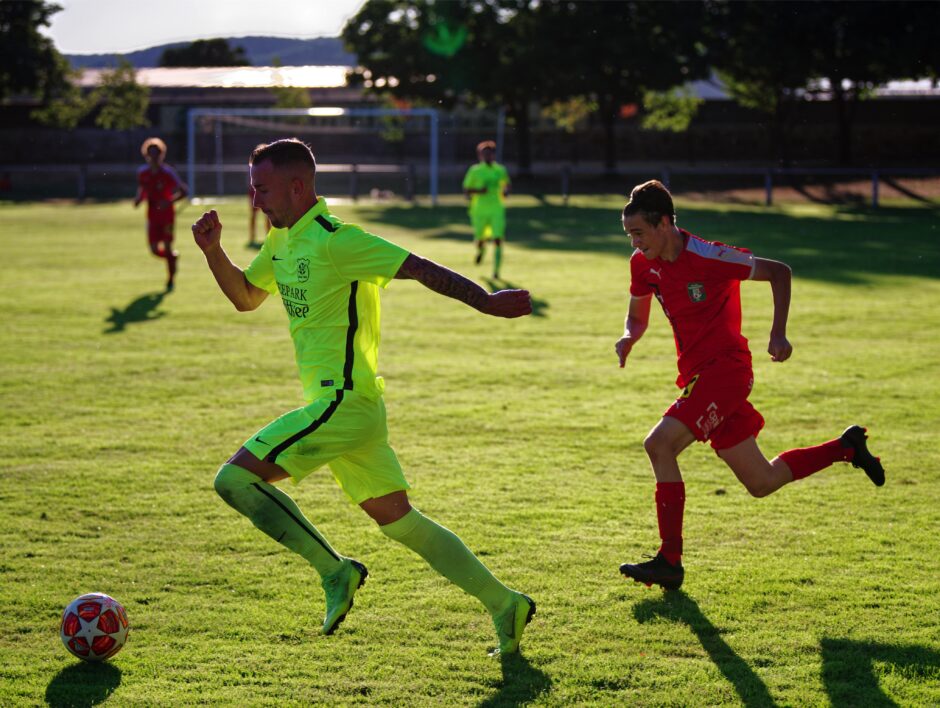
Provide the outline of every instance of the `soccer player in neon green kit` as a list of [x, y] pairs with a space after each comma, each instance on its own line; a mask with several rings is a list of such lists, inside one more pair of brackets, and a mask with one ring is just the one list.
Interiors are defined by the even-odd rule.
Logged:
[[509, 194], [511, 183], [506, 168], [495, 161], [495, 143], [491, 141], [483, 141], [477, 147], [478, 163], [469, 168], [463, 180], [463, 187], [465, 194], [470, 200], [469, 212], [477, 251], [475, 261], [478, 265], [482, 261], [486, 242], [491, 239], [494, 245], [494, 266], [493, 277], [498, 280], [502, 261], [502, 244], [505, 237], [506, 223], [505, 197]]
[[276, 541], [305, 558], [319, 573], [326, 596], [326, 612], [321, 632], [331, 634], [344, 619], [368, 573], [363, 564], [338, 553], [285, 493], [272, 483], [291, 477], [295, 483], [326, 464], [350, 501], [359, 505], [378, 525], [383, 533], [421, 555], [436, 571], [482, 602], [492, 616], [499, 640], [498, 654], [516, 652], [524, 629], [536, 610], [532, 599], [501, 584], [456, 535], [411, 507], [406, 491], [409, 487], [388, 438], [382, 379], [376, 375], [379, 334], [379, 289], [395, 279], [414, 279], [433, 291], [461, 301], [483, 313], [510, 319], [532, 313], [528, 291], [504, 290], [490, 294], [466, 278], [335, 217], [315, 191], [315, 158], [307, 145], [294, 138], [256, 147], [249, 162], [254, 201], [274, 226], [256, 257], [245, 271], [234, 265], [221, 246], [221, 223], [215, 210], [205, 213], [191, 229], [221, 290], [240, 312], [257, 309], [269, 294], [279, 294], [286, 310], [307, 405], [287, 413], [257, 432], [219, 469], [214, 486], [224, 500]]

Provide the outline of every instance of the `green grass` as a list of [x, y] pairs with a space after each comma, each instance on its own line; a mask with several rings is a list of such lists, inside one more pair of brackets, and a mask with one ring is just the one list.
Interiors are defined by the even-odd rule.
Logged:
[[[301, 400], [284, 315], [276, 300], [249, 314], [237, 314], [218, 291], [186, 229], [198, 210], [192, 205], [180, 218], [181, 271], [176, 292], [162, 296], [163, 265], [146, 252], [142, 215], [128, 204], [0, 204], [3, 432], [0, 453], [0, 705], [445, 705], [937, 705], [940, 701], [940, 597], [937, 565], [940, 402], [940, 214], [924, 207], [848, 210], [816, 205], [763, 208], [679, 203], [680, 224], [703, 236], [745, 246], [794, 266], [795, 282], [789, 334], [796, 350], [790, 362], [772, 365], [764, 353], [770, 321], [771, 295], [767, 284], [744, 284], [745, 330], [755, 353], [755, 404], [768, 421], [760, 442], [767, 455], [833, 438], [852, 422], [865, 424], [889, 474], [887, 486], [876, 490], [861, 472], [843, 464], [760, 500], [751, 499], [707, 446], [696, 445], [681, 457], [687, 485], [686, 585], [672, 595], [623, 582], [616, 567], [657, 546], [653, 484], [641, 441], [674, 396], [675, 356], [669, 328], [657, 307], [649, 332], [622, 372], [613, 353], [627, 302], [629, 249], [619, 225], [620, 198], [575, 198], [569, 206], [521, 197], [512, 200], [505, 277], [534, 293], [536, 315], [521, 321], [493, 321], [409, 282], [395, 282], [383, 298], [383, 371], [392, 441], [412, 483], [414, 505], [457, 532], [505, 582], [534, 596], [539, 608], [518, 658], [501, 663], [485, 656], [495, 637], [483, 608], [380, 533], [362, 512], [346, 503], [325, 469], [288, 490], [339, 551], [366, 562], [371, 575], [346, 623], [333, 638], [318, 635], [323, 606], [319, 580], [306, 564], [262, 535], [213, 494], [215, 469], [254, 431]], [[488, 268], [474, 266], [464, 207], [452, 200], [437, 209], [381, 204], [333, 207], [339, 215], [484, 282]], [[60, 611], [75, 595], [103, 591], [124, 602], [133, 627], [127, 647], [108, 665], [83, 665], [66, 653], [57, 636]], [[220, 207], [230, 254], [247, 265], [245, 204], [239, 200]]]

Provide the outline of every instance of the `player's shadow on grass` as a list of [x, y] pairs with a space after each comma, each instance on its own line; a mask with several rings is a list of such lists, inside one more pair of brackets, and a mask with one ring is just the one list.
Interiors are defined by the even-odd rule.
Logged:
[[825, 689], [833, 706], [865, 706], [869, 708], [887, 708], [899, 705], [885, 694], [879, 685], [874, 662], [891, 665], [889, 670], [892, 675], [935, 684], [940, 680], [940, 652], [925, 647], [913, 645], [896, 645], [828, 638], [822, 638], [822, 673]]
[[108, 699], [121, 682], [121, 670], [107, 662], [95, 663], [82, 663], [71, 664], [60, 671], [52, 680], [46, 689], [45, 698], [47, 705], [57, 707], [83, 708], [99, 705]]
[[521, 652], [499, 656], [503, 678], [500, 688], [496, 693], [478, 704], [480, 708], [495, 708], [505, 706], [518, 706], [531, 703], [543, 694], [550, 690], [552, 683], [548, 675], [531, 665]]
[[[490, 292], [507, 289], [521, 289], [520, 285], [501, 279], [483, 278]], [[530, 293], [532, 305], [532, 316], [537, 317], [546, 317], [546, 311], [550, 306], [547, 301], [536, 297]]]
[[634, 607], [634, 616], [639, 623], [646, 623], [658, 617], [675, 622], [681, 622], [689, 626], [701, 643], [703, 648], [723, 675], [734, 687], [743, 705], [756, 707], [777, 706], [766, 686], [750, 667], [723, 639], [720, 631], [702, 612], [696, 602], [683, 591], [665, 592], [659, 599], [643, 601]]
[[111, 328], [104, 330], [105, 335], [124, 331], [128, 324], [155, 320], [167, 314], [156, 309], [161, 303], [166, 293], [160, 292], [142, 295], [134, 300], [123, 309], [111, 308], [111, 313], [104, 321], [111, 324]]

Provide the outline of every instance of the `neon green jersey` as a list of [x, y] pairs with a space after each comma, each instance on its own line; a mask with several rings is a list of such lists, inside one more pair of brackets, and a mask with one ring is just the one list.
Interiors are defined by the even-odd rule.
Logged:
[[488, 164], [484, 162], [479, 162], [468, 169], [463, 181], [463, 189], [475, 189], [486, 188], [486, 193], [471, 195], [470, 206], [471, 211], [478, 208], [484, 209], [491, 207], [502, 207], [504, 203], [504, 197], [503, 193], [505, 186], [510, 182], [508, 172], [504, 166], [495, 162]]
[[244, 273], [248, 281], [271, 294], [280, 294], [287, 314], [297, 362], [306, 400], [312, 401], [334, 388], [354, 390], [372, 398], [382, 395], [385, 383], [376, 375], [380, 329], [379, 287], [387, 287], [409, 252], [352, 224], [345, 224], [330, 213], [323, 197], [290, 229], [272, 229], [258, 254]]

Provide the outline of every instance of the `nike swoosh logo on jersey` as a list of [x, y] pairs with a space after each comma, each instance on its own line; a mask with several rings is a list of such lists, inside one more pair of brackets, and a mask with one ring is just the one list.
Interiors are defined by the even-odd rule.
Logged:
[[280, 258], [275, 255], [276, 256], [272, 256], [272, 260], [275, 261], [284, 260], [286, 259]]
[[261, 438], [256, 436], [255, 441], [260, 442], [258, 443], [270, 446], [270, 443], [267, 442], [262, 440]]

